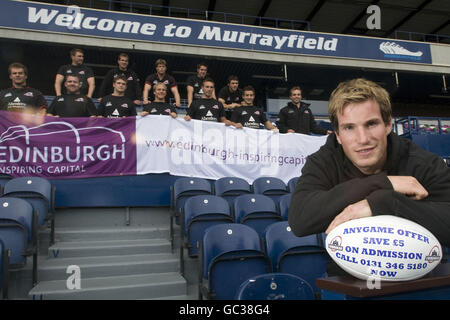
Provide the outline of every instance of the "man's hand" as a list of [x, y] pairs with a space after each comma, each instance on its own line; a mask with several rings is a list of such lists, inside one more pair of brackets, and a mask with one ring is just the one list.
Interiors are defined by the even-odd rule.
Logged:
[[338, 214], [330, 224], [325, 232], [326, 234], [330, 233], [333, 229], [342, 223], [351, 220], [359, 218], [368, 217], [372, 216], [372, 212], [369, 205], [368, 201], [365, 199], [353, 204], [348, 206], [339, 214]]
[[389, 179], [395, 191], [399, 193], [403, 194], [409, 197], [414, 200], [421, 200], [427, 197], [428, 193], [426, 189], [417, 181], [417, 179], [411, 176], [388, 176], [388, 180]]

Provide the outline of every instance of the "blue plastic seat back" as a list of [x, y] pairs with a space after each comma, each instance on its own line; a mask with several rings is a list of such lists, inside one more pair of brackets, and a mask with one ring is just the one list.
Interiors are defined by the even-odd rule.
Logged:
[[185, 201], [190, 197], [195, 195], [206, 194], [212, 194], [212, 188], [210, 183], [208, 180], [200, 178], [191, 178], [186, 177], [184, 178], [180, 178], [175, 181], [173, 189], [174, 191], [174, 206], [178, 214], [180, 209], [184, 206]]
[[5, 174], [0, 174], [0, 195], [3, 194], [4, 187], [8, 181], [10, 181], [13, 177], [9, 175]]
[[37, 177], [19, 177], [21, 178], [16, 178], [9, 180], [5, 186], [5, 195], [8, 193], [16, 193], [36, 194], [40, 195], [48, 200], [49, 207], [52, 199], [52, 188], [51, 183], [47, 180], [43, 178]]
[[202, 263], [203, 277], [208, 280], [208, 272], [211, 261], [215, 258], [225, 253], [246, 250], [252, 250], [261, 252], [261, 244], [258, 235], [255, 230], [245, 225], [234, 223], [229, 224], [221, 224], [213, 226], [205, 230], [205, 233], [202, 240]]
[[301, 237], [296, 237], [292, 232], [287, 221], [283, 221], [272, 225], [267, 228], [265, 236], [266, 250], [267, 254], [272, 262], [273, 269], [278, 272], [282, 272], [297, 275], [309, 283], [314, 291], [319, 291], [315, 284], [315, 279], [326, 275], [326, 269], [329, 259], [328, 255], [325, 250], [321, 241], [322, 235], [312, 235]]
[[272, 199], [266, 196], [259, 194], [251, 194], [247, 195], [242, 195], [236, 198], [234, 202], [234, 213], [236, 222], [241, 223], [244, 218], [248, 215], [253, 214], [262, 214], [266, 213], [271, 214], [278, 214], [275, 203]]
[[0, 292], [2, 292], [3, 285], [4, 271], [3, 264], [4, 266], [5, 260], [4, 262], [6, 252], [6, 248], [1, 238], [0, 239]]
[[288, 189], [291, 194], [294, 190], [296, 185], [299, 178], [300, 177], [295, 177], [291, 178], [288, 182]]
[[188, 250], [190, 256], [196, 256], [198, 252], [197, 242], [201, 240], [206, 229], [211, 226], [221, 223], [232, 223], [233, 221], [227, 201], [220, 197], [212, 195], [197, 195], [189, 198], [186, 202], [184, 208], [184, 230], [185, 236], [190, 244], [189, 251]]
[[215, 194], [219, 196], [236, 195], [251, 193], [251, 187], [249, 183], [245, 180], [241, 178], [233, 177], [224, 177], [215, 181], [214, 185], [215, 187]]
[[283, 219], [283, 220], [287, 221], [288, 219], [289, 207], [291, 199], [291, 194], [287, 194], [280, 197], [279, 208], [280, 210], [280, 214]]
[[234, 224], [222, 224], [213, 226], [207, 229], [203, 238], [202, 245], [202, 262], [203, 278], [208, 280], [209, 288], [215, 295], [215, 299], [233, 299], [241, 283], [250, 277], [263, 273], [271, 272], [271, 268], [270, 263], [262, 250], [260, 241], [258, 235], [254, 230], [247, 226], [233, 223]]
[[288, 193], [288, 190], [286, 185], [281, 179], [273, 177], [261, 177], [256, 179], [255, 179], [252, 185], [253, 186], [253, 190], [255, 194], [276, 195], [280, 195]]
[[314, 292], [310, 285], [303, 279], [295, 275], [283, 273], [269, 273], [267, 274], [262, 274], [251, 278], [242, 283], [235, 298], [237, 300], [314, 300]]
[[26, 233], [21, 225], [9, 223], [11, 225], [5, 228], [5, 221], [0, 220], [0, 224], [3, 227], [0, 227], [0, 238], [11, 252], [9, 259], [9, 264], [14, 265], [23, 266], [26, 262], [26, 258], [25, 253], [27, 246]]
[[4, 196], [22, 198], [29, 202], [38, 215], [38, 225], [44, 225], [48, 213], [51, 209], [52, 197], [52, 188], [50, 182], [45, 179], [37, 177], [23, 177], [19, 178], [15, 178], [11, 180], [5, 185], [4, 192]]
[[0, 197], [0, 219], [4, 224], [11, 223], [17, 223], [23, 226], [27, 233], [27, 241], [31, 241], [33, 234], [33, 209], [31, 205], [26, 201], [22, 199], [18, 198], [6, 197]]

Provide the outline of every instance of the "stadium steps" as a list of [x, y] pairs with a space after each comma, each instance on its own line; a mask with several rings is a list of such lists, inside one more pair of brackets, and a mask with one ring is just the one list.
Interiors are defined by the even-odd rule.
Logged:
[[[196, 294], [179, 273], [178, 252], [172, 252], [169, 239], [168, 208], [148, 209], [131, 209], [131, 225], [125, 225], [118, 223], [125, 208], [115, 208], [109, 217], [105, 222], [105, 209], [78, 209], [62, 210], [59, 222], [57, 211], [56, 243], [40, 253], [39, 260], [39, 283], [28, 292], [28, 299], [41, 300], [87, 299], [92, 300], [137, 299], [141, 300], [152, 299], [196, 299]], [[67, 273], [68, 266], [78, 266], [80, 271], [80, 289], [68, 289], [68, 283], [74, 285], [73, 272]], [[41, 247], [45, 247], [42, 243], [48, 242], [48, 233], [44, 231], [41, 235]], [[77, 220], [72, 216], [77, 215]]]

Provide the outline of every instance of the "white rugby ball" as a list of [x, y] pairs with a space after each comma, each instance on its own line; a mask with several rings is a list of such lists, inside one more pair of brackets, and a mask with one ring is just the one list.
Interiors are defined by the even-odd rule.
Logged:
[[331, 257], [343, 270], [360, 279], [365, 280], [402, 281], [417, 279], [423, 276], [432, 270], [439, 264], [442, 257], [442, 247], [434, 235], [419, 224], [406, 219], [390, 215], [375, 216], [351, 220], [341, 224], [335, 228], [326, 237], [326, 250]]

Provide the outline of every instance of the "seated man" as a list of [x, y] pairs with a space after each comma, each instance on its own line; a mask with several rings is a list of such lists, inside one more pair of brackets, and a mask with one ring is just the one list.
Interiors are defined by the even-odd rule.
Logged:
[[228, 77], [228, 81], [227, 86], [223, 87], [219, 92], [218, 96], [218, 100], [222, 103], [225, 109], [227, 118], [230, 119], [233, 111], [237, 107], [241, 106], [243, 91], [239, 87], [239, 80], [237, 76], [233, 75]]
[[211, 78], [206, 78], [202, 84], [202, 98], [193, 101], [187, 111], [187, 115], [183, 118], [187, 121], [194, 119], [206, 121], [221, 122], [228, 126], [232, 123], [226, 119], [223, 105], [220, 102], [213, 98], [214, 88], [214, 82]]
[[152, 103], [144, 105], [144, 109], [141, 113], [141, 116], [145, 116], [150, 114], [153, 115], [169, 115], [173, 118], [177, 118], [177, 114], [174, 106], [166, 102], [167, 88], [164, 83], [158, 83], [153, 86], [153, 90], [155, 99]]
[[11, 88], [0, 91], [0, 110], [3, 110], [16, 112], [37, 113], [45, 115], [47, 108], [47, 104], [45, 99], [41, 92], [27, 86], [28, 72], [26, 66], [20, 63], [11, 63], [8, 69], [9, 77], [12, 83]]
[[113, 81], [113, 93], [102, 98], [98, 109], [98, 113], [100, 117], [116, 118], [132, 116], [136, 116], [136, 110], [135, 105], [132, 100], [125, 96], [125, 94], [127, 87], [127, 79], [124, 75], [120, 75], [115, 77]]
[[97, 116], [97, 110], [92, 100], [85, 95], [81, 94], [80, 91], [81, 86], [79, 77], [76, 75], [68, 75], [65, 80], [64, 84], [67, 93], [63, 95], [55, 97], [48, 110], [47, 115], [51, 116], [62, 117], [92, 117]]
[[260, 129], [263, 124], [266, 128], [275, 132], [278, 132], [278, 129], [266, 118], [265, 114], [262, 109], [254, 106], [255, 92], [254, 88], [251, 86], [246, 86], [243, 90], [243, 97], [242, 106], [236, 108], [233, 112], [231, 118], [232, 125], [238, 128], [248, 127], [249, 128]]
[[308, 157], [292, 196], [289, 211], [289, 223], [295, 235], [302, 236], [330, 231], [343, 222], [354, 219], [379, 215], [393, 215], [405, 218], [420, 224], [436, 236], [442, 245], [450, 246], [450, 170], [438, 155], [423, 150], [410, 140], [398, 136], [392, 133], [392, 111], [388, 92], [375, 83], [364, 79], [354, 79], [340, 84], [331, 94], [328, 111], [335, 133], [328, 136], [326, 143], [315, 153]]

